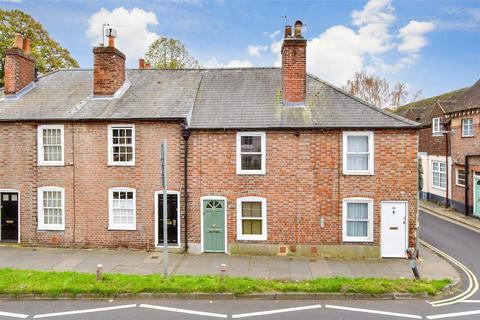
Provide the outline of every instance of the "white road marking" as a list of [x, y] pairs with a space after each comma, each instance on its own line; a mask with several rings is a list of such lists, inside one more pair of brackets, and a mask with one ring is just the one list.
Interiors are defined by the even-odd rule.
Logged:
[[434, 307], [439, 307], [454, 304], [462, 301], [467, 299], [473, 295], [479, 288], [479, 284], [477, 279], [474, 273], [469, 269], [461, 263], [455, 259], [439, 249], [428, 243], [423, 240], [419, 239], [420, 243], [438, 254], [442, 256], [457, 266], [464, 271], [467, 276], [469, 283], [467, 290], [460, 294], [450, 298], [442, 300], [431, 302], [426, 301]]
[[108, 307], [90, 309], [78, 310], [62, 312], [54, 313], [42, 314], [36, 315], [32, 318], [41, 318], [52, 317], [70, 315], [88, 313], [107, 311], [120, 309], [133, 308], [134, 308], [138, 305], [134, 304], [130, 304], [128, 305], [124, 305]]
[[13, 313], [0, 311], [0, 316], [7, 317], [19, 318], [23, 318], [23, 319], [28, 317], [29, 316], [25, 314]]
[[480, 300], [463, 300], [465, 301], [461, 301], [459, 302], [466, 303], [480, 303]]
[[321, 308], [321, 305], [312, 305], [308, 306], [296, 307], [289, 308], [272, 310], [257, 312], [238, 314], [232, 315], [232, 318], [241, 318], [258, 316], [274, 314], [281, 313], [289, 312], [298, 311]]
[[428, 316], [425, 318], [430, 319], [439, 319], [448, 318], [465, 316], [470, 315], [480, 314], [480, 310], [475, 310], [473, 311], [459, 312], [453, 313], [441, 314]]
[[355, 308], [347, 307], [332, 305], [325, 305], [326, 308], [342, 310], [367, 313], [384, 315], [391, 316], [407, 318], [416, 319], [421, 319], [423, 318], [419, 315], [407, 314], [401, 313], [389, 312], [376, 310], [368, 309]]
[[192, 310], [169, 307], [145, 304], [140, 304], [139, 307], [166, 311], [181, 313], [197, 315], [213, 317], [222, 318], [226, 318], [229, 316], [225, 314], [224, 314], [205, 312]]

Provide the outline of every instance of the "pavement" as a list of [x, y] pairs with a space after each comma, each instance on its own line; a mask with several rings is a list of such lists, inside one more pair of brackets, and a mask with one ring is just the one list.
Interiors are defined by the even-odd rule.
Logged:
[[[321, 277], [332, 277], [336, 276], [355, 277], [414, 278], [408, 261], [404, 259], [393, 259], [353, 260], [295, 257], [249, 256], [217, 254], [208, 254], [196, 255], [172, 253], [169, 256], [169, 273], [180, 275], [211, 275], [219, 274], [220, 264], [227, 264], [227, 275], [238, 277], [245, 277], [296, 280], [303, 280]], [[58, 248], [39, 248], [23, 247], [15, 245], [2, 245], [0, 249], [0, 267], [56, 271], [95, 272], [97, 265], [102, 263], [104, 272], [131, 274], [150, 274], [163, 272], [163, 252], [134, 251], [125, 249], [80, 249]], [[421, 258], [418, 265], [422, 277], [434, 279], [449, 278], [455, 281], [459, 279], [459, 275], [452, 266], [426, 248], [423, 248]]]
[[480, 219], [475, 217], [465, 215], [456, 211], [451, 208], [446, 208], [432, 202], [420, 200], [419, 203], [419, 209], [432, 214], [436, 215], [440, 217], [456, 223], [473, 230], [480, 232]]

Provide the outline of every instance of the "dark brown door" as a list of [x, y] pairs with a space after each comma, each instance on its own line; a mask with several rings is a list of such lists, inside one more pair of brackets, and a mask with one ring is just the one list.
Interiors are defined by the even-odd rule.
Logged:
[[[168, 245], [177, 246], [178, 244], [178, 229], [179, 225], [178, 208], [178, 194], [167, 194], [167, 241]], [[161, 192], [158, 196], [158, 241], [157, 245], [163, 245], [163, 195]]]
[[1, 236], [0, 240], [7, 240], [18, 241], [18, 193], [0, 193], [0, 206], [1, 210], [0, 214], [1, 232], [0, 234]]

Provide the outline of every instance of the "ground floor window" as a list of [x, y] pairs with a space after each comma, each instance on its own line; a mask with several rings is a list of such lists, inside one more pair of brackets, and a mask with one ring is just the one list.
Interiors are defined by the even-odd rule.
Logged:
[[267, 240], [267, 216], [266, 199], [259, 197], [245, 197], [237, 199], [237, 240]]
[[352, 242], [361, 241], [359, 242], [373, 241], [373, 200], [364, 198], [351, 198], [343, 200], [343, 241]]
[[438, 188], [441, 189], [446, 189], [446, 166], [445, 162], [437, 161], [432, 161], [432, 187]]
[[109, 230], [136, 230], [136, 193], [135, 189], [127, 188], [113, 188], [109, 190]]
[[58, 187], [39, 187], [38, 190], [38, 230], [65, 230], [65, 209], [64, 188]]

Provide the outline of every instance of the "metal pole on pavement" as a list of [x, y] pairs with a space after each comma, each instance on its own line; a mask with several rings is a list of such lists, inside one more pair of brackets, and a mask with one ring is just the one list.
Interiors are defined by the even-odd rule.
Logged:
[[164, 265], [163, 274], [164, 276], [168, 276], [168, 251], [167, 230], [168, 225], [167, 222], [168, 215], [167, 212], [167, 191], [168, 181], [167, 177], [168, 173], [167, 156], [168, 154], [167, 141], [164, 139], [161, 144], [161, 163], [162, 175], [163, 197], [163, 267]]

